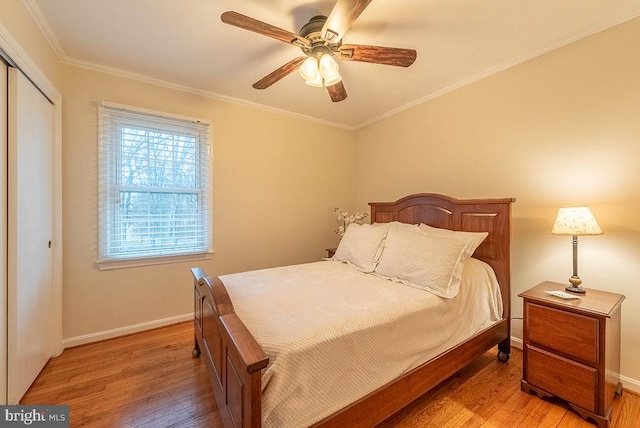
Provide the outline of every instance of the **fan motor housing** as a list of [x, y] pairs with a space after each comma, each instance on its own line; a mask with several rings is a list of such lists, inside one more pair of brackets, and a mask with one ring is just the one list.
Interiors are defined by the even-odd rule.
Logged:
[[332, 54], [338, 51], [341, 44], [341, 41], [337, 43], [330, 43], [323, 39], [321, 33], [324, 25], [328, 18], [323, 15], [316, 15], [311, 18], [307, 24], [306, 24], [300, 29], [299, 34], [307, 39], [311, 42], [309, 46], [302, 46], [301, 49], [306, 55], [318, 57], [325, 53]]

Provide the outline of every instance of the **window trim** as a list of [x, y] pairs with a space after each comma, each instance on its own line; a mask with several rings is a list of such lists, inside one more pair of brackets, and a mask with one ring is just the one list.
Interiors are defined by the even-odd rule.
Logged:
[[100, 271], [127, 268], [158, 265], [191, 261], [206, 260], [211, 260], [215, 251], [212, 250], [205, 252], [175, 255], [141, 257], [122, 259], [108, 259], [98, 260], [96, 263]]
[[[105, 270], [191, 261], [196, 260], [211, 259], [213, 255], [212, 186], [212, 155], [210, 122], [202, 119], [114, 103], [106, 101], [101, 101], [98, 110], [98, 144], [99, 148], [98, 159], [98, 203], [97, 212], [98, 216], [97, 251], [97, 257], [96, 264], [99, 270]], [[109, 175], [118, 172], [105, 167], [105, 156], [103, 146], [103, 130], [105, 126], [103, 115], [103, 108], [110, 110], [120, 110], [126, 113], [147, 115], [153, 118], [187, 122], [195, 122], [207, 127], [207, 136], [206, 147], [200, 149], [206, 154], [206, 163], [204, 170], [199, 177], [206, 192], [205, 225], [207, 232], [205, 238], [207, 250], [161, 255], [141, 255], [130, 257], [106, 257], [102, 252], [106, 232], [104, 223], [111, 221], [108, 211], [109, 207], [105, 205], [105, 198], [108, 198], [109, 190], [109, 182], [117, 179]], [[173, 125], [168, 125], [166, 129], [170, 129]], [[118, 156], [116, 152], [109, 156]]]

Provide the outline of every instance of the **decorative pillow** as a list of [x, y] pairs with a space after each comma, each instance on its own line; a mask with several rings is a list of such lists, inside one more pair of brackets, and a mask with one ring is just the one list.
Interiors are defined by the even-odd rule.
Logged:
[[339, 244], [333, 257], [334, 260], [346, 262], [363, 272], [368, 273], [373, 272], [379, 260], [383, 245], [383, 241], [389, 229], [389, 224], [378, 224], [372, 225], [366, 224], [360, 225], [352, 222], [347, 228]]
[[428, 236], [423, 233], [395, 228], [391, 228], [387, 234], [381, 259], [375, 268], [375, 274], [385, 278], [428, 291], [445, 298], [452, 298], [458, 294], [465, 262], [470, 256], [470, 243], [457, 239]]
[[484, 241], [488, 235], [488, 232], [475, 232], [455, 231], [441, 228], [437, 228], [424, 224], [420, 224], [419, 227], [422, 232], [428, 236], [438, 237], [462, 240], [471, 244], [470, 257], [480, 245]]

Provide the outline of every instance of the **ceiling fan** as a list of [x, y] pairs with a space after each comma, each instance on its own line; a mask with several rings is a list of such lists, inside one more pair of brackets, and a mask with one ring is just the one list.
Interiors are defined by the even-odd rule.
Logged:
[[415, 61], [417, 54], [414, 49], [348, 44], [342, 44], [342, 37], [372, 0], [338, 0], [328, 17], [321, 15], [314, 16], [301, 29], [298, 34], [282, 29], [233, 11], [224, 12], [221, 16], [222, 22], [279, 40], [301, 48], [305, 56], [295, 58], [253, 84], [255, 89], [266, 89], [297, 69], [308, 85], [320, 87], [326, 87], [332, 101], [338, 102], [348, 98], [334, 57], [344, 60], [408, 67]]

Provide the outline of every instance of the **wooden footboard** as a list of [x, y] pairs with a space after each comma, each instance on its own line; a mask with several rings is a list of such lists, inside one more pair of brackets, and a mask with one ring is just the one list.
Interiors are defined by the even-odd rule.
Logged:
[[266, 355], [234, 311], [233, 306], [223, 284], [217, 277], [213, 279], [208, 278], [201, 269], [195, 267], [192, 271], [194, 278], [194, 319], [195, 341], [194, 356], [201, 355], [208, 369], [210, 380], [223, 421], [227, 427], [261, 427], [261, 370], [268, 365], [268, 359]]

